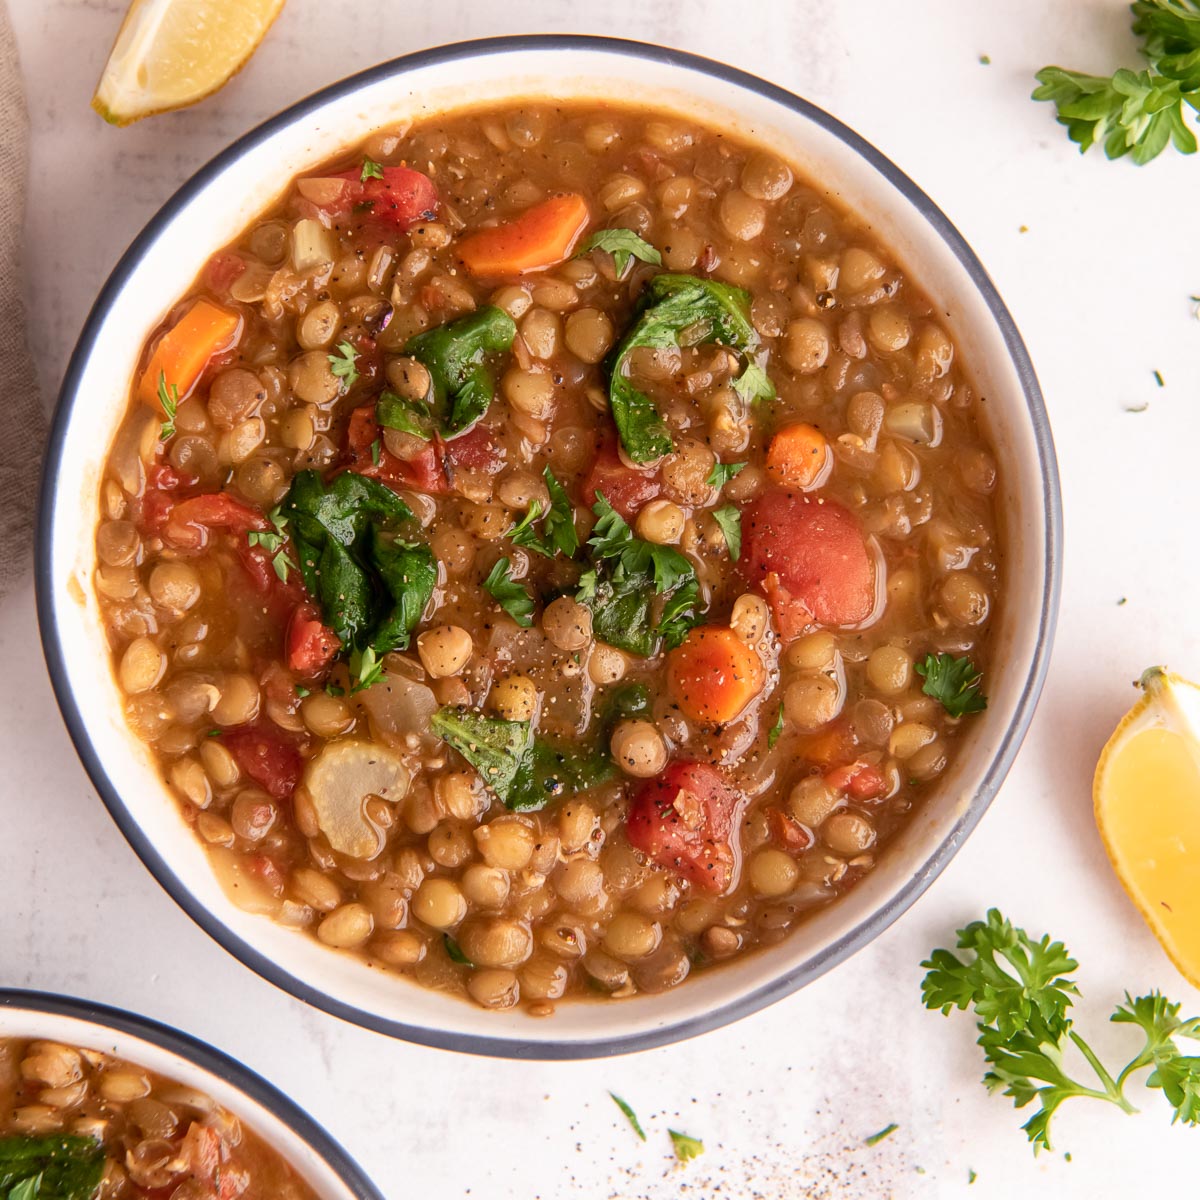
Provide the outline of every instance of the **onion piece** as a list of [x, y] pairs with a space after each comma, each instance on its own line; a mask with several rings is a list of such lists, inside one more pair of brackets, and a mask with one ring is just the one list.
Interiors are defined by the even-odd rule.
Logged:
[[334, 249], [329, 231], [324, 228], [319, 221], [309, 218], [304, 218], [297, 221], [292, 232], [292, 247], [291, 251], [292, 263], [296, 271], [304, 272], [332, 262], [334, 257]]
[[940, 442], [942, 434], [942, 415], [932, 404], [917, 402], [907, 402], [890, 407], [884, 416], [884, 427], [889, 434], [919, 444], [935, 446]]
[[354, 858], [367, 859], [374, 857], [383, 847], [383, 833], [365, 814], [365, 801], [374, 795], [392, 803], [401, 800], [407, 793], [410, 781], [409, 771], [401, 759], [387, 748], [369, 741], [349, 740], [330, 744], [309, 764], [305, 774], [305, 783], [313, 804], [319, 827], [335, 851]]
[[339, 206], [346, 197], [349, 181], [335, 177], [312, 177], [296, 180], [296, 189], [303, 197], [319, 207], [331, 208]]

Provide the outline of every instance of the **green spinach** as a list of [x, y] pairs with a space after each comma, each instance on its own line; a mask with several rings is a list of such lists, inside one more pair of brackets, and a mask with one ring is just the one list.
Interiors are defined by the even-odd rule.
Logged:
[[495, 378], [491, 358], [510, 349], [517, 330], [513, 321], [500, 307], [484, 306], [464, 316], [417, 335], [406, 343], [403, 352], [421, 361], [430, 373], [433, 393], [431, 411], [444, 437], [451, 439], [468, 430], [488, 409], [495, 393]]
[[107, 1156], [102, 1144], [90, 1138], [56, 1135], [41, 1137], [16, 1136], [0, 1139], [0, 1199], [5, 1200], [93, 1200], [103, 1175]]

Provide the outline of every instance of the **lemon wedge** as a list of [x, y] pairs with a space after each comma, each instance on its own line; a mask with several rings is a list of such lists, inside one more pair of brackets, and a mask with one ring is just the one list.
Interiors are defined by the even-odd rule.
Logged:
[[123, 126], [146, 116], [192, 104], [220, 88], [247, 62], [284, 6], [285, 0], [134, 0], [120, 29], [91, 105], [107, 122]]
[[1145, 671], [1139, 684], [1144, 694], [1123, 719], [1101, 753], [1094, 780], [1095, 820], [1118, 879], [1175, 965], [1190, 982], [1200, 987], [1200, 687], [1157, 666]]

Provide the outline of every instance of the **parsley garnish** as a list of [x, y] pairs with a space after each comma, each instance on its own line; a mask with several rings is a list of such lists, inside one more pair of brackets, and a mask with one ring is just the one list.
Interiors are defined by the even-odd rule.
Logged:
[[734, 504], [727, 504], [713, 510], [712, 515], [721, 529], [728, 548], [731, 560], [736, 562], [740, 558], [741, 542], [741, 516], [740, 511]]
[[[574, 510], [565, 490], [547, 466], [544, 475], [550, 497], [550, 507], [544, 511], [541, 500], [534, 499], [524, 517], [504, 534], [516, 545], [548, 558], [560, 552], [569, 558], [574, 556], [580, 545], [575, 525]], [[544, 516], [543, 531], [540, 535], [533, 525]]]
[[[1136, 1111], [1123, 1091], [1131, 1075], [1150, 1067], [1145, 1086], [1161, 1090], [1174, 1110], [1173, 1121], [1200, 1125], [1200, 1057], [1183, 1054], [1174, 1039], [1200, 1040], [1200, 1017], [1179, 1019], [1179, 1006], [1156, 992], [1133, 999], [1128, 992], [1109, 1020], [1140, 1027], [1145, 1044], [1114, 1078], [1074, 1027], [1068, 1012], [1079, 989], [1068, 975], [1079, 967], [1061, 942], [1052, 942], [1047, 934], [1036, 942], [992, 908], [984, 921], [977, 921], [958, 931], [957, 948], [971, 953], [967, 960], [947, 949], [936, 949], [922, 966], [928, 971], [922, 983], [922, 999], [929, 1010], [973, 1009], [988, 1070], [983, 1081], [990, 1091], [1001, 1090], [1020, 1108], [1036, 1100], [1040, 1107], [1023, 1127], [1035, 1151], [1051, 1148], [1049, 1125], [1054, 1113], [1068, 1098], [1085, 1097], [1110, 1102], [1129, 1114]], [[1072, 1045], [1083, 1057], [1095, 1077], [1084, 1084], [1069, 1076], [1062, 1055]]]
[[735, 463], [724, 463], [717, 460], [706, 480], [707, 485], [717, 489], [721, 488], [747, 466], [747, 462]]
[[895, 1123], [891, 1123], [878, 1131], [864, 1139], [864, 1146], [873, 1147], [887, 1138], [896, 1131], [900, 1127]]
[[1129, 154], [1139, 166], [1153, 159], [1171, 143], [1183, 154], [1196, 152], [1198, 139], [1186, 123], [1185, 109], [1200, 109], [1200, 9], [1193, 0], [1136, 0], [1131, 6], [1134, 33], [1143, 38], [1140, 49], [1149, 66], [1140, 71], [1121, 68], [1108, 77], [1080, 73], [1053, 66], [1044, 67], [1036, 76], [1040, 85], [1032, 94], [1033, 99], [1054, 102], [1059, 121], [1082, 152], [1099, 143], [1110, 160]]
[[383, 668], [375, 647], [369, 644], [361, 650], [356, 649], [351, 652], [348, 665], [351, 676], [354, 681], [351, 688], [351, 695], [369, 688], [384, 678]]
[[295, 694], [301, 699], [306, 698], [311, 695], [311, 691], [308, 687], [298, 684], [294, 686]]
[[264, 531], [247, 531], [247, 545], [262, 547], [271, 558], [272, 566], [278, 578], [284, 583], [288, 582], [289, 571], [299, 568], [283, 549], [287, 536], [285, 531], [289, 521], [279, 505], [268, 512], [268, 519], [274, 528], [274, 532]]
[[474, 967], [474, 963], [465, 955], [457, 941], [446, 932], [443, 936], [443, 944], [448, 956], [453, 962], [470, 967]]
[[779, 706], [776, 720], [768, 733], [767, 744], [768, 742], [768, 749], [773, 749], [784, 729], [784, 706], [781, 700]]
[[655, 266], [662, 265], [661, 253], [631, 230], [623, 228], [597, 230], [590, 236], [575, 256], [579, 257], [597, 250], [605, 251], [611, 254], [614, 270], [618, 280], [624, 276], [631, 260], [635, 258]]
[[925, 679], [922, 691], [940, 702], [951, 716], [956, 717], [983, 711], [987, 708], [987, 700], [980, 688], [982, 675], [968, 658], [958, 658], [946, 653], [936, 655], [930, 654], [914, 665], [914, 670]]
[[633, 1109], [625, 1100], [613, 1093], [609, 1092], [611, 1098], [629, 1123], [631, 1127], [640, 1140], [646, 1141], [646, 1135]]
[[336, 346], [337, 353], [331, 353], [327, 356], [332, 374], [341, 380], [341, 391], [343, 395], [352, 388], [360, 376], [356, 366], [359, 353], [350, 342], [344, 340]]
[[681, 1162], [685, 1163], [693, 1160], [704, 1152], [704, 1146], [701, 1140], [681, 1132], [669, 1128], [668, 1133], [671, 1139], [677, 1159]]
[[364, 183], [369, 179], [378, 179], [382, 180], [384, 177], [384, 171], [382, 165], [369, 158], [364, 158], [360, 178], [360, 182]]
[[731, 387], [744, 402], [751, 403], [758, 400], [770, 400], [775, 398], [776, 390], [765, 370], [755, 362], [749, 361], [741, 375], [732, 381]]
[[165, 416], [160, 432], [160, 439], [165, 441], [175, 435], [175, 421], [179, 399], [177, 386], [173, 384], [168, 386], [165, 375], [165, 371], [160, 371], [158, 386], [158, 398]]
[[371, 442], [370, 451], [373, 465], [378, 466], [381, 460], [381, 439], [377, 437]]
[[503, 610], [523, 628], [529, 628], [532, 624], [532, 617], [535, 607], [534, 603], [524, 585], [512, 579], [510, 559], [506, 556], [497, 561], [482, 586], [497, 602]]

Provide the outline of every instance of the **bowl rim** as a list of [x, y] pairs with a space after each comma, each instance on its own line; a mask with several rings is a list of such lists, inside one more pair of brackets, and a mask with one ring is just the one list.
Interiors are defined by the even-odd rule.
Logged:
[[0, 988], [0, 1009], [81, 1020], [101, 1030], [109, 1030], [131, 1036], [181, 1057], [207, 1074], [229, 1084], [280, 1121], [323, 1160], [357, 1200], [384, 1200], [382, 1194], [341, 1144], [302, 1107], [245, 1064], [195, 1036], [142, 1015], [79, 997], [66, 994], [16, 988]]
[[52, 445], [63, 436], [80, 396], [78, 385], [111, 299], [121, 292], [151, 244], [200, 188], [269, 138], [326, 103], [411, 70], [503, 52], [596, 52], [637, 58], [702, 74], [788, 108], [837, 138], [873, 168], [913, 206], [961, 264], [997, 326], [1024, 396], [1037, 454], [1046, 520], [1044, 577], [1033, 657], [1013, 715], [970, 802], [923, 864], [884, 904], [810, 959], [706, 1014], [616, 1036], [554, 1041], [458, 1032], [451, 1022], [433, 1027], [414, 1025], [365, 1010], [297, 976], [246, 942], [194, 896], [143, 832], [109, 778], [89, 734], [88, 723], [69, 684], [55, 606], [52, 545], [59, 478], [58, 458], [46, 456], [38, 499], [35, 564], [37, 612], [45, 659], [60, 711], [83, 766], [117, 826], [158, 883], [202, 929], [244, 966], [303, 1002], [361, 1027], [417, 1044], [475, 1054], [518, 1059], [574, 1060], [637, 1052], [690, 1038], [746, 1017], [806, 985], [872, 941], [909, 908], [943, 870], [990, 805], [1007, 774], [1028, 730], [1045, 680], [1056, 627], [1062, 579], [1062, 505], [1058, 467], [1046, 407], [1030, 356], [1012, 317], [988, 273], [962, 234], [924, 191], [872, 144], [821, 108], [782, 87], [734, 67], [692, 53], [633, 40], [582, 34], [521, 34], [460, 41], [396, 57], [319, 89], [243, 134], [186, 180], [155, 214], [117, 262], [89, 312], [63, 378], [47, 444]]

